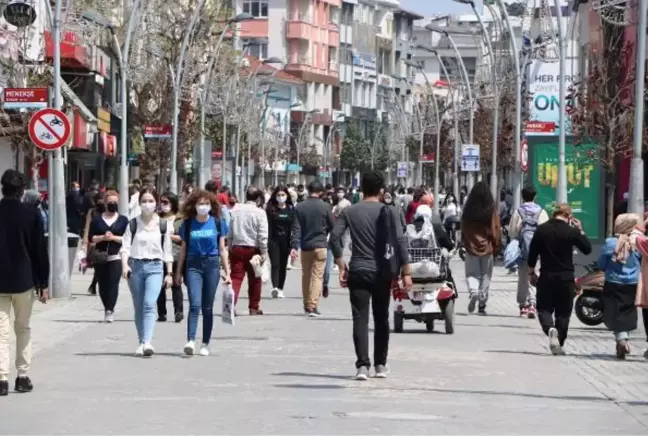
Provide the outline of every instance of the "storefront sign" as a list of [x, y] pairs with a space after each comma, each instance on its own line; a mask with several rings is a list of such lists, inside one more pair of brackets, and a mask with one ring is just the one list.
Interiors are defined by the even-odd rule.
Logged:
[[3, 107], [6, 109], [42, 109], [48, 106], [48, 88], [5, 88], [4, 91]]
[[111, 133], [111, 113], [101, 108], [97, 108], [97, 127], [99, 131], [107, 133]]
[[164, 125], [144, 125], [144, 138], [149, 139], [161, 139], [170, 138], [172, 133], [172, 126], [168, 124]]
[[[601, 212], [603, 208], [601, 192], [602, 188], [602, 170], [599, 162], [595, 160], [597, 144], [584, 144], [576, 146], [568, 144], [566, 148], [566, 155], [565, 159], [567, 168], [568, 196], [569, 203], [572, 208], [575, 217], [581, 221], [584, 230], [590, 240], [595, 240], [601, 238], [601, 221], [605, 215]], [[558, 177], [558, 141], [533, 144], [532, 159], [529, 167], [530, 179], [537, 190], [536, 202], [550, 214], [555, 206]]]

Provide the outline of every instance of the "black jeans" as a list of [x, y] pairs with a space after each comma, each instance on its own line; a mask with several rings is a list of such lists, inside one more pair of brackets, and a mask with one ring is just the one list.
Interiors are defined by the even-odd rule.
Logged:
[[271, 279], [273, 288], [275, 288], [283, 290], [285, 284], [287, 264], [290, 252], [289, 236], [285, 236], [270, 240], [268, 246], [268, 252], [271, 264]]
[[97, 269], [93, 267], [93, 276], [91, 284], [90, 283], [89, 290], [90, 290], [94, 293], [96, 293], [98, 280], [97, 271]]
[[118, 298], [119, 288], [122, 272], [122, 264], [121, 260], [115, 260], [104, 263], [95, 265], [95, 275], [97, 279], [98, 289], [99, 295], [105, 310], [113, 312]]
[[[183, 313], [183, 294], [181, 285], [176, 285], [174, 281], [174, 283], [171, 287], [172, 298], [174, 309], [174, 314]], [[158, 317], [167, 317], [167, 310], [166, 306], [167, 298], [166, 290], [164, 284], [162, 286], [162, 290], [157, 300], [157, 305]], [[178, 267], [177, 261], [173, 261], [173, 269], [172, 273], [174, 278]], [[167, 274], [166, 262], [164, 265], [164, 274]]]
[[369, 311], [370, 299], [374, 322], [374, 365], [385, 365], [387, 360], [390, 328], [389, 324], [390, 290], [390, 283], [377, 278], [376, 273], [349, 272], [348, 285], [352, 309], [353, 325], [353, 338], [356, 357], [356, 368], [372, 366], [369, 357], [369, 341], [368, 337]]
[[645, 332], [647, 337], [647, 343], [648, 341], [648, 308], [643, 308], [642, 311], [642, 316], [644, 327]]
[[548, 334], [549, 329], [556, 327], [558, 334], [558, 339], [562, 347], [567, 337], [570, 319], [573, 307], [574, 293], [574, 279], [569, 280], [559, 277], [541, 274], [537, 283], [536, 306], [539, 322], [545, 334]]

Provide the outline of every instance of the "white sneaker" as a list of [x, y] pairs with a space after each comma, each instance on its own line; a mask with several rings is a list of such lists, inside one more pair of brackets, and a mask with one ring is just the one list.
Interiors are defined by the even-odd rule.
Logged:
[[142, 357], [144, 353], [144, 345], [142, 344], [140, 344], [137, 348], [135, 352], [135, 356]]
[[202, 344], [199, 353], [201, 356], [208, 356], [210, 355], [210, 351], [208, 345], [204, 344]]
[[553, 355], [562, 355], [563, 353], [562, 347], [560, 345], [558, 337], [558, 332], [556, 328], [550, 328], [548, 332], [549, 342], [549, 346], [550, 350]]
[[283, 299], [285, 298], [284, 294], [282, 290], [277, 288], [274, 288], [271, 293], [272, 298], [275, 299]]
[[145, 343], [143, 346], [143, 355], [146, 357], [151, 357], [155, 352], [154, 348], [153, 347], [150, 343]]
[[184, 353], [189, 356], [190, 356], [194, 355], [195, 343], [194, 341], [188, 341], [184, 348]]
[[105, 311], [105, 315], [104, 320], [106, 323], [113, 323], [114, 321], [114, 313], [111, 311]]

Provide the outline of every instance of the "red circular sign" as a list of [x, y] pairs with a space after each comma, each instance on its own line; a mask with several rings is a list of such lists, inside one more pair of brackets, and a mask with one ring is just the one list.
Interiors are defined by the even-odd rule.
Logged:
[[71, 125], [66, 115], [57, 109], [47, 108], [37, 111], [31, 118], [29, 123], [28, 132], [31, 140], [38, 148], [48, 151], [56, 150], [66, 144], [70, 137], [71, 133]]

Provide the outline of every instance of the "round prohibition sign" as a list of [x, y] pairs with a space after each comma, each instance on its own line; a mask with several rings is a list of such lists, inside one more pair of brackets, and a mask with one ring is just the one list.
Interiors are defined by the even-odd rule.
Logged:
[[50, 108], [46, 108], [35, 113], [31, 118], [29, 123], [28, 132], [31, 140], [37, 147], [43, 150], [50, 151], [58, 149], [67, 143], [71, 134], [71, 125], [66, 115], [62, 112], [58, 110]]

